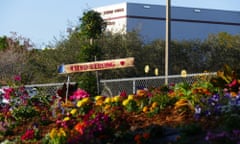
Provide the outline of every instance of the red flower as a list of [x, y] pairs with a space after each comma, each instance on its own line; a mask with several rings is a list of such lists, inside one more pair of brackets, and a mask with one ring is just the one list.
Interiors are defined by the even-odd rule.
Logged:
[[33, 129], [31, 129], [27, 130], [24, 134], [24, 135], [21, 136], [21, 140], [23, 141], [26, 140], [30, 140], [34, 138], [35, 133]]
[[120, 94], [120, 97], [125, 97], [123, 98], [127, 97], [127, 95], [126, 91], [122, 91]]
[[148, 133], [143, 133], [143, 135], [142, 135], [144, 139], [149, 139], [150, 138], [150, 134]]
[[141, 140], [142, 138], [141, 134], [136, 134], [138, 135], [135, 135], [134, 139], [137, 144], [141, 144]]

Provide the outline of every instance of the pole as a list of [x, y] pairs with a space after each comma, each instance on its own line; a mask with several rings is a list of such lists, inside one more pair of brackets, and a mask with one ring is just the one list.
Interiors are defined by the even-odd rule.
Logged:
[[70, 81], [70, 77], [68, 76], [67, 77], [66, 91], [66, 98], [65, 102], [67, 103], [68, 99], [69, 85]]
[[165, 83], [167, 86], [168, 82], [168, 65], [169, 55], [168, 57], [169, 52], [168, 52], [170, 47], [171, 37], [171, 21], [170, 23], [171, 16], [170, 9], [171, 5], [171, 1], [170, 0], [166, 0], [166, 33], [165, 48]]
[[[96, 76], [97, 90], [97, 94], [100, 94], [100, 89], [99, 82], [99, 78], [98, 71], [96, 71]], [[97, 57], [95, 55], [95, 61], [97, 61]]]

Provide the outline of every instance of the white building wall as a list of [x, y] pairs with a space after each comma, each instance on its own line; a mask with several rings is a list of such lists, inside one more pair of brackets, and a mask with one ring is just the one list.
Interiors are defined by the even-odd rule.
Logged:
[[[240, 34], [240, 12], [236, 11], [227, 11], [208, 9], [191, 8], [179, 7], [171, 7], [171, 39], [176, 40], [202, 39], [207, 38], [209, 34], [216, 34], [220, 32], [227, 32], [231, 34]], [[130, 3], [119, 3], [121, 4], [112, 5], [104, 7], [96, 8], [95, 10], [102, 13], [102, 16], [109, 24], [106, 29], [110, 31], [117, 32], [121, 31], [123, 32], [127, 31], [138, 30], [143, 38], [146, 42], [151, 41], [157, 39], [165, 39], [165, 6], [157, 5], [144, 4]], [[113, 13], [109, 14], [105, 14], [103, 13], [110, 10], [113, 10]], [[115, 9], [124, 9], [123, 11], [115, 13]]]
[[115, 33], [120, 32], [126, 32], [127, 26], [126, 28], [127, 23], [126, 25], [127, 18], [126, 20], [127, 10], [127, 4], [125, 3], [121, 3], [119, 4], [111, 5], [103, 7], [96, 8], [93, 10], [100, 12], [102, 17], [107, 23], [107, 31], [110, 31]]

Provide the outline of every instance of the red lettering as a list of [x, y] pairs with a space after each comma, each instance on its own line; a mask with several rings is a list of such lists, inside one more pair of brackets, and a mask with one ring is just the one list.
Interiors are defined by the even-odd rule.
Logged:
[[79, 67], [77, 66], [72, 66], [72, 71], [78, 71], [79, 69]]
[[100, 63], [99, 65], [98, 63], [98, 69], [104, 68], [104, 65]]
[[73, 71], [73, 66], [70, 66], [70, 70]]
[[87, 70], [88, 69], [88, 65], [82, 65], [81, 68], [82, 66], [81, 70]]
[[74, 72], [79, 71], [84, 71], [88, 69], [88, 65], [72, 65], [74, 66], [70, 66], [70, 70]]
[[76, 65], [70, 66], [70, 70], [74, 72], [81, 71], [87, 71], [89, 69], [96, 70], [94, 69], [98, 70], [96, 69], [102, 69], [113, 68], [115, 67], [115, 63], [111, 62], [106, 62], [104, 63], [94, 63], [87, 65], [88, 64], [84, 65]]
[[94, 64], [90, 64], [89, 67], [90, 69], [94, 69]]
[[109, 63], [105, 63], [105, 68], [108, 68], [115, 67], [115, 64], [111, 62], [107, 62]]

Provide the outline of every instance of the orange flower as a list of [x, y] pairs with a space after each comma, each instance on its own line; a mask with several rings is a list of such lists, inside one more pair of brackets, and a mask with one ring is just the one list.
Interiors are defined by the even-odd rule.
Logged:
[[80, 123], [79, 121], [79, 123], [75, 125], [74, 129], [80, 133], [81, 135], [85, 132], [83, 132], [86, 125], [84, 122]]
[[148, 112], [148, 106], [144, 106], [142, 111], [145, 113]]
[[158, 106], [158, 103], [157, 102], [153, 102], [151, 106], [154, 108]]
[[232, 97], [236, 97], [237, 95], [237, 93], [235, 92], [230, 92], [230, 94]]
[[175, 97], [176, 95], [177, 94], [173, 91], [169, 91], [171, 92], [168, 92], [168, 96], [171, 97]]
[[137, 90], [136, 94], [137, 96], [142, 97], [146, 95], [146, 91], [144, 90], [138, 89], [140, 90]]
[[206, 95], [210, 96], [211, 94], [212, 96], [212, 93], [208, 91], [206, 91], [205, 94]]
[[104, 102], [103, 99], [100, 99], [96, 101], [95, 104], [96, 106], [100, 106], [103, 105]]

